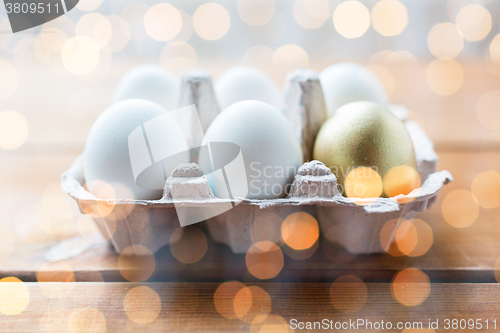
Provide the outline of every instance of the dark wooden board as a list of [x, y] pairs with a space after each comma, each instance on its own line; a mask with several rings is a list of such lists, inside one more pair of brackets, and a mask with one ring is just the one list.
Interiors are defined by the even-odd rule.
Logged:
[[[238, 319], [226, 319], [217, 312], [214, 303], [214, 294], [220, 284], [214, 283], [77, 283], [63, 298], [49, 298], [45, 292], [46, 285], [27, 283], [30, 301], [23, 313], [13, 316], [0, 315], [1, 321], [0, 332], [39, 332], [48, 330], [52, 333], [67, 332], [72, 314], [98, 310], [102, 316], [96, 314], [80, 324], [79, 328], [89, 332], [102, 332], [103, 324], [107, 332], [250, 332], [255, 332], [262, 327], [255, 324], [250, 325]], [[391, 285], [384, 283], [367, 284], [367, 302], [357, 311], [350, 313], [342, 313], [332, 306], [329, 294], [330, 283], [258, 283], [249, 285], [258, 286], [266, 291], [270, 297], [271, 316], [280, 316], [282, 325], [273, 327], [269, 332], [287, 332], [286, 326], [292, 318], [302, 322], [320, 322], [324, 319], [340, 322], [362, 319], [372, 322], [381, 321], [394, 323], [403, 322], [420, 322], [424, 325], [438, 320], [440, 329], [435, 331], [444, 331], [445, 319], [481, 320], [483, 327], [482, 332], [498, 332], [500, 287], [496, 284], [432, 284], [429, 297], [420, 305], [408, 307], [395, 300], [391, 294]], [[134, 324], [127, 316], [124, 310], [124, 298], [130, 290], [139, 286], [151, 288], [158, 295], [161, 302], [161, 313], [152, 323], [142, 324]], [[151, 311], [156, 307], [153, 301], [142, 304], [142, 311]], [[485, 329], [485, 320], [489, 320], [489, 330]], [[475, 332], [480, 330], [458, 330], [453, 331]], [[397, 332], [403, 331], [393, 329], [380, 331]], [[493, 322], [497, 319], [497, 331], [493, 327]], [[415, 296], [409, 295], [408, 300], [412, 300]], [[260, 302], [255, 305], [263, 306]]]

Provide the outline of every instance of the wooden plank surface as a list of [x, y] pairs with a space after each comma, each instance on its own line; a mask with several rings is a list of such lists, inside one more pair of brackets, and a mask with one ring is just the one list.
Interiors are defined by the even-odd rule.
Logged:
[[[10, 316], [0, 314], [0, 332], [68, 332], [68, 328], [78, 327], [80, 331], [93, 332], [129, 332], [257, 332], [290, 332], [290, 320], [295, 319], [299, 322], [320, 322], [324, 319], [342, 323], [360, 319], [372, 322], [390, 322], [394, 329], [372, 330], [360, 325], [360, 331], [377, 331], [400, 332], [404, 330], [394, 327], [399, 323], [422, 323], [425, 329], [430, 322], [439, 321], [439, 329], [434, 331], [493, 332], [498, 331], [500, 307], [498, 300], [500, 296], [500, 287], [495, 284], [432, 284], [429, 296], [422, 304], [414, 306], [403, 306], [391, 293], [391, 285], [386, 283], [366, 284], [366, 300], [356, 302], [360, 309], [349, 313], [339, 311], [343, 304], [349, 304], [355, 309], [352, 297], [342, 299], [342, 293], [335, 293], [334, 304], [330, 295], [331, 283], [269, 283], [247, 284], [263, 289], [270, 298], [255, 298], [244, 319], [227, 319], [219, 314], [214, 303], [214, 294], [220, 285], [216, 283], [109, 283], [45, 284], [25, 284], [29, 293], [29, 303], [22, 313]], [[445, 330], [446, 319], [471, 320], [482, 323], [483, 329]], [[142, 292], [147, 293], [148, 297], [135, 297], [132, 301], [125, 296], [136, 287], [142, 287]], [[260, 320], [270, 311], [270, 315], [261, 323], [248, 324], [243, 321], [254, 318], [257, 313], [263, 314]], [[408, 293], [404, 300], [405, 304], [421, 301], [419, 293]], [[49, 297], [49, 292], [55, 288], [63, 288], [66, 292], [59, 298]], [[224, 295], [228, 296], [217, 303], [232, 306], [230, 293]], [[126, 310], [141, 308], [129, 317]], [[137, 324], [130, 319], [138, 321], [154, 320], [150, 323]], [[245, 306], [244, 300], [240, 300], [236, 307]], [[496, 318], [497, 324], [496, 331], [493, 322]], [[486, 319], [490, 327], [486, 331]], [[320, 330], [306, 330], [310, 332]]]

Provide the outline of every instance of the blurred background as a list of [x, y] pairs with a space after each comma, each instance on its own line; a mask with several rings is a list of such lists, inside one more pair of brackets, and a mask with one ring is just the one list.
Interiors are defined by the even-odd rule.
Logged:
[[[472, 96], [467, 88], [479, 74], [485, 72], [490, 80], [495, 80], [500, 73], [500, 41], [499, 28], [500, 4], [494, 1], [480, 0], [443, 0], [399, 1], [281, 0], [189, 1], [81, 0], [76, 9], [61, 17], [42, 26], [16, 34], [9, 33], [10, 29], [4, 8], [0, 9], [0, 98], [2, 109], [16, 111], [27, 120], [26, 133], [19, 133], [18, 143], [4, 149], [52, 143], [82, 144], [93, 121], [110, 103], [113, 89], [122, 74], [138, 63], [157, 63], [179, 76], [185, 70], [198, 67], [210, 71], [215, 78], [225, 69], [233, 65], [244, 64], [263, 68], [282, 86], [286, 73], [296, 68], [311, 68], [318, 71], [333, 63], [341, 61], [355, 61], [367, 66], [380, 78], [394, 103], [403, 103], [427, 123], [431, 138], [439, 141], [451, 141], [439, 130], [448, 116], [438, 105], [448, 97], [467, 93], [469, 97], [455, 99], [457, 108], [467, 108], [471, 111], [453, 119], [456, 130], [454, 139], [464, 143], [486, 139], [498, 143], [487, 129], [491, 129], [493, 112], [487, 109], [475, 114], [476, 103], [481, 94]], [[436, 100], [431, 110], [423, 110], [422, 97], [428, 95]], [[500, 96], [486, 96], [482, 104], [483, 110]]]
[[[365, 305], [367, 290], [363, 281], [396, 283], [419, 282], [416, 290], [397, 287], [383, 291], [390, 300], [380, 306], [381, 297], [374, 294], [370, 308], [393, 314], [393, 308], [421, 305], [431, 293], [430, 282], [500, 282], [500, 213], [500, 0], [222, 0], [218, 1], [80, 0], [78, 6], [67, 14], [39, 27], [12, 35], [4, 6], [0, 5], [0, 277], [11, 276], [26, 281], [104, 281], [189, 280], [220, 281], [233, 278], [242, 281], [332, 281], [340, 275], [354, 273], [345, 282], [358, 284], [361, 297], [337, 296], [334, 282], [330, 291], [332, 305], [338, 311], [352, 313]], [[390, 248], [387, 255], [358, 257], [345, 253], [320, 238], [317, 223], [312, 217], [304, 228], [314, 229], [304, 251], [297, 251], [289, 244], [274, 245], [261, 257], [250, 259], [231, 254], [227, 248], [214, 244], [202, 227], [180, 228], [173, 233], [170, 244], [156, 256], [146, 250], [139, 261], [114, 253], [89, 216], [80, 214], [77, 203], [61, 191], [60, 176], [83, 151], [86, 137], [95, 119], [110, 105], [116, 84], [128, 70], [141, 63], [157, 63], [179, 76], [186, 70], [199, 67], [210, 72], [215, 80], [228, 67], [244, 64], [262, 68], [282, 86], [287, 73], [298, 68], [320, 70], [339, 61], [353, 61], [366, 66], [379, 77], [394, 104], [402, 104], [410, 110], [410, 117], [422, 126], [433, 141], [440, 160], [440, 169], [450, 170], [456, 180], [444, 188], [437, 203], [414, 220], [415, 229], [400, 243], [411, 247]], [[173, 309], [196, 317], [208, 307], [206, 300], [198, 301], [198, 295], [207, 295], [222, 316], [235, 319], [234, 313], [225, 313], [215, 290], [185, 284], [186, 291], [165, 292], [172, 307], [163, 304], [168, 317]], [[35, 319], [48, 303], [42, 297], [59, 298], [65, 308], [98, 306], [100, 294], [78, 294], [57, 285], [30, 296], [42, 303], [17, 302], [18, 310]], [[271, 311], [270, 295], [303, 311], [300, 300], [310, 305], [329, 292], [312, 293], [307, 290], [294, 296], [278, 283], [266, 290], [244, 288], [240, 282], [226, 282], [216, 289], [233, 291], [229, 309], [238, 290], [246, 291], [239, 296], [264, 295], [267, 314]], [[126, 313], [128, 304], [152, 305], [157, 317], [162, 305], [150, 301], [154, 291], [142, 298], [134, 294], [123, 301]], [[473, 308], [459, 312], [468, 315], [476, 310], [475, 304], [491, 306], [498, 302], [477, 300], [473, 291], [467, 291], [464, 303]], [[181, 301], [191, 296], [197, 303], [187, 310]], [[319, 304], [330, 315], [334, 310], [328, 302]], [[106, 315], [115, 316], [120, 306], [114, 304]], [[129, 313], [130, 324], [145, 322]], [[445, 302], [457, 313], [454, 298]], [[442, 299], [436, 298], [426, 304], [437, 306]], [[123, 295], [109, 288], [120, 302]], [[176, 317], [183, 329], [187, 320]], [[247, 324], [255, 318], [251, 316], [242, 320]], [[254, 220], [259, 227], [269, 222]], [[94, 322], [85, 318], [77, 323]], [[133, 274], [127, 269], [140, 268]], [[16, 325], [14, 316], [8, 324]], [[273, 222], [287, 224], [281, 219]]]

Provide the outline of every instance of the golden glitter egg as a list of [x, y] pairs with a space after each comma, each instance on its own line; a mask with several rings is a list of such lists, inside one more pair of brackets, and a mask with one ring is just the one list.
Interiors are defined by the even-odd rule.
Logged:
[[391, 197], [401, 194], [405, 195], [420, 186], [420, 178], [418, 174], [414, 148], [412, 140], [404, 124], [389, 110], [375, 103], [359, 101], [347, 104], [339, 108], [323, 125], [317, 137], [314, 148], [313, 158], [322, 162], [337, 176], [339, 185], [345, 196], [362, 198], [377, 197], [383, 195]]

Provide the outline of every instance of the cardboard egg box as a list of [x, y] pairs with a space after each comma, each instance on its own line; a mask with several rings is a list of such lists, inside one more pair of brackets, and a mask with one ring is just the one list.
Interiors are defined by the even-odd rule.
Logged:
[[[356, 199], [343, 197], [339, 191], [335, 175], [319, 161], [305, 162], [297, 173], [286, 198], [259, 200], [241, 198], [223, 199], [215, 197], [201, 168], [195, 163], [179, 165], [166, 180], [163, 197], [158, 200], [136, 200], [126, 199], [106, 200], [97, 198], [84, 188], [83, 155], [77, 158], [71, 167], [62, 176], [62, 189], [77, 201], [82, 212], [91, 215], [103, 236], [110, 240], [117, 254], [130, 245], [142, 245], [154, 253], [169, 243], [171, 235], [177, 228], [193, 223], [192, 215], [205, 224], [213, 240], [228, 245], [234, 253], [241, 254], [247, 251], [256, 239], [282, 244], [281, 221], [291, 214], [297, 212], [306, 212], [315, 217], [319, 224], [321, 235], [332, 235], [333, 228], [334, 240], [351, 253], [362, 254], [380, 253], [389, 248], [395, 240], [395, 230], [403, 220], [413, 218], [417, 212], [426, 210], [435, 200], [442, 186], [452, 181], [452, 175], [446, 171], [437, 172], [438, 157], [431, 141], [417, 123], [407, 119], [408, 111], [402, 106], [389, 106], [390, 110], [403, 121], [414, 143], [418, 169], [423, 185], [409, 194], [390, 198]], [[305, 161], [310, 161], [315, 138], [327, 115], [318, 73], [307, 70], [297, 70], [287, 76], [284, 91], [283, 112], [290, 122], [302, 146]], [[195, 70], [187, 72], [182, 76], [179, 107], [195, 104], [204, 131], [220, 111], [214, 93], [211, 76], [205, 71]], [[203, 134], [194, 129], [192, 118], [179, 119], [192, 146], [201, 143]], [[381, 243], [380, 231], [388, 221], [392, 221], [394, 234]], [[196, 156], [192, 155], [192, 161], [196, 161]], [[269, 218], [276, 215], [281, 218]]]

